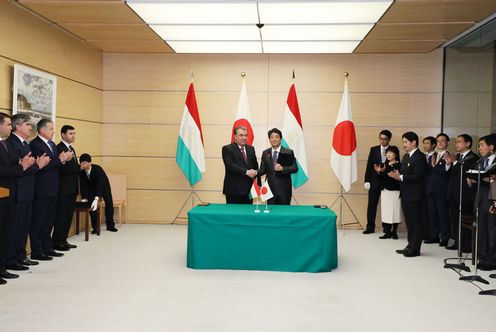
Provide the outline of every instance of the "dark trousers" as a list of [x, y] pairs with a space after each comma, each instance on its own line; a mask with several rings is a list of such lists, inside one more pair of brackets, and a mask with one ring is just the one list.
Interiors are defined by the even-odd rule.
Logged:
[[442, 241], [448, 241], [450, 234], [450, 228], [447, 199], [445, 199], [446, 195], [432, 195], [428, 196], [427, 203], [428, 210], [429, 214], [429, 219], [430, 233], [429, 239], [439, 239]]
[[366, 229], [369, 230], [375, 230], [375, 224], [377, 211], [377, 207], [379, 202], [381, 191], [380, 189], [373, 189], [371, 188], [368, 192], [367, 218], [367, 224]]
[[26, 246], [29, 233], [32, 215], [32, 201], [28, 202], [19, 202], [14, 205], [11, 210], [12, 224], [12, 228], [10, 237], [9, 250], [7, 264], [10, 265], [23, 261], [26, 257]]
[[72, 222], [73, 214], [76, 204], [76, 198], [77, 194], [70, 194], [66, 195], [59, 195], [57, 205], [57, 212], [54, 226], [53, 235], [53, 240], [54, 244], [65, 243], [67, 240], [68, 235]]
[[[459, 202], [452, 198], [449, 202], [450, 233], [450, 237], [455, 241], [457, 247], [459, 238], [458, 234], [460, 225], [459, 214]], [[463, 252], [470, 252], [471, 248], [471, 241], [472, 243], [471, 232], [467, 229], [461, 226], [461, 234], [462, 248]], [[467, 215], [473, 215], [473, 202], [462, 202], [462, 214]]]
[[291, 196], [274, 196], [274, 197], [268, 200], [268, 204], [273, 205], [290, 205], [291, 200]]
[[423, 202], [421, 201], [407, 202], [402, 199], [402, 206], [406, 224], [407, 228], [407, 235], [408, 243], [407, 248], [415, 252], [420, 252], [420, 250], [423, 238], [423, 215], [422, 210]]
[[226, 203], [229, 204], [252, 204], [253, 202], [253, 200], [249, 198], [249, 194], [245, 194], [247, 195], [226, 195]]
[[9, 245], [9, 237], [11, 229], [11, 204], [8, 204], [5, 199], [0, 199], [0, 272], [5, 271]]
[[478, 235], [478, 256], [482, 259], [486, 255], [489, 249], [489, 225], [488, 221], [489, 217], [489, 199], [481, 199], [479, 202], [479, 209], [478, 228], [479, 226]]
[[[114, 216], [114, 211], [112, 194], [111, 193], [102, 194], [102, 198], [105, 203], [105, 213], [106, 225], [107, 229], [109, 228], [113, 228], [115, 227], [115, 223], [113, 218]], [[97, 213], [100, 211], [96, 210], [98, 211], [92, 211], [90, 212], [91, 222], [93, 230], [97, 230], [97, 222], [98, 218]]]
[[44, 198], [36, 197], [33, 202], [33, 216], [30, 228], [30, 241], [32, 254], [40, 255], [53, 250], [53, 246], [51, 234], [56, 215], [57, 207], [57, 197]]

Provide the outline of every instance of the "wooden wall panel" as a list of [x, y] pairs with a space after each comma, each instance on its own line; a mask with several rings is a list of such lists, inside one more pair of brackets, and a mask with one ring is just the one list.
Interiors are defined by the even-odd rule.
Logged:
[[3, 0], [0, 3], [0, 41], [0, 55], [24, 64], [95, 87], [102, 88], [102, 53], [97, 48], [70, 35], [21, 9], [9, 1]]
[[175, 162], [178, 130], [188, 86], [190, 70], [194, 70], [195, 86], [205, 142], [207, 172], [194, 189], [202, 200], [213, 202], [225, 202], [222, 193], [224, 167], [221, 157], [221, 147], [229, 142], [231, 129], [238, 101], [241, 83], [239, 72], [246, 71], [248, 75], [246, 80], [254, 126], [257, 157], [269, 145], [266, 135], [267, 130], [275, 126], [280, 128], [293, 68], [296, 74], [296, 84], [304, 129], [310, 181], [294, 191], [296, 200], [301, 204], [321, 203], [330, 205], [340, 191], [339, 183], [330, 167], [330, 150], [334, 125], [343, 89], [343, 71], [350, 72], [349, 85], [358, 143], [359, 179], [346, 196], [359, 218], [365, 221], [367, 193], [363, 188], [363, 174], [370, 146], [378, 144], [378, 134], [381, 129], [390, 129], [393, 133], [392, 143], [399, 146], [402, 152], [401, 136], [405, 131], [415, 130], [421, 138], [438, 133], [441, 119], [442, 52], [435, 52], [427, 55], [217, 55], [104, 54], [103, 133], [103, 164], [109, 171], [127, 174], [131, 221], [136, 222], [169, 222], [177, 214], [185, 216], [189, 205], [183, 211], [179, 211], [187, 196], [189, 185]]

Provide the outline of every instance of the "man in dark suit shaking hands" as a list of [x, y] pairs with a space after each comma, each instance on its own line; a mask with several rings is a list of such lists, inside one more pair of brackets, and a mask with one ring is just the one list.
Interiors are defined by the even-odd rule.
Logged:
[[245, 127], [239, 126], [234, 129], [234, 142], [230, 144], [223, 146], [222, 151], [222, 156], [225, 167], [225, 175], [223, 189], [223, 194], [226, 195], [226, 203], [231, 204], [252, 204], [252, 200], [249, 196], [250, 190], [253, 184], [253, 180], [257, 175], [258, 164], [254, 147], [247, 144], [248, 138], [248, 132]]
[[418, 148], [418, 135], [412, 131], [402, 134], [403, 147], [407, 153], [403, 157], [400, 171], [392, 171], [388, 175], [400, 181], [400, 189], [401, 201], [408, 233], [408, 245], [403, 249], [395, 252], [402, 254], [406, 257], [413, 257], [420, 256], [420, 250], [423, 238], [423, 206], [425, 198], [425, 177], [427, 169], [427, 162], [424, 154]]
[[272, 147], [263, 151], [261, 161], [260, 168], [258, 171], [258, 176], [266, 175], [270, 187], [274, 197], [268, 200], [268, 204], [281, 205], [290, 205], [292, 194], [292, 189], [291, 174], [296, 173], [298, 169], [293, 151], [292, 150], [281, 146], [282, 134], [280, 130], [275, 127], [268, 132], [268, 136]]

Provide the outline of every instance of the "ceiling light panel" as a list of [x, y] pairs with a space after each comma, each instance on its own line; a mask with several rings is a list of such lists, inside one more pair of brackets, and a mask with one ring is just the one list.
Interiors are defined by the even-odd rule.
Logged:
[[174, 49], [178, 53], [262, 53], [261, 45], [260, 41], [213, 41], [168, 41], [169, 46]]
[[375, 24], [350, 24], [346, 25], [265, 25], [261, 30], [263, 40], [269, 40], [273, 41], [282, 40], [298, 40], [302, 41], [307, 40], [317, 40], [326, 41], [343, 40], [347, 41], [354, 40], [362, 40], [374, 25]]
[[265, 1], [261, 0], [259, 3], [260, 19], [263, 24], [311, 24], [334, 23], [375, 23], [384, 13], [393, 1], [333, 1], [329, 2], [319, 1]]
[[352, 53], [354, 49], [359, 45], [360, 41], [336, 41], [320, 42], [312, 41], [308, 42], [300, 41], [290, 41], [286, 42], [270, 41], [264, 41], [263, 43], [264, 53], [296, 53], [294, 54], [303, 53]]
[[147, 23], [151, 25], [154, 24], [254, 24], [258, 23], [257, 5], [255, 1], [215, 2], [210, 3], [198, 1], [127, 1], [128, 5]]
[[149, 25], [162, 39], [169, 41], [174, 40], [194, 40], [198, 41], [215, 40], [219, 40], [260, 41], [260, 36], [259, 29], [254, 25]]

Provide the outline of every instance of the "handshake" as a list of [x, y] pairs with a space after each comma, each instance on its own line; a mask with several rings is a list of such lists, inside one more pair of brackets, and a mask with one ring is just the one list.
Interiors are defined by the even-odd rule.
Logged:
[[251, 178], [254, 179], [257, 175], [257, 170], [252, 169], [248, 169], [250, 170], [247, 170], [246, 175]]

